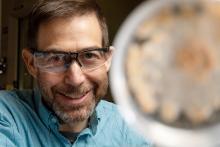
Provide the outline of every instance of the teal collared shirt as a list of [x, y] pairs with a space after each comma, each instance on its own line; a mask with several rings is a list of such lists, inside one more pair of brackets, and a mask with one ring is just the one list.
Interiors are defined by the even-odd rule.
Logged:
[[123, 120], [118, 112], [116, 105], [103, 100], [96, 106], [95, 113], [91, 116], [90, 121], [88, 128], [84, 129], [78, 136], [76, 140], [73, 144], [59, 132], [58, 128], [59, 126], [59, 122], [56, 116], [44, 106], [41, 100], [41, 96], [37, 90], [31, 91], [0, 91], [0, 147], [142, 147], [146, 147], [150, 146], [149, 142], [131, 130], [126, 124]]

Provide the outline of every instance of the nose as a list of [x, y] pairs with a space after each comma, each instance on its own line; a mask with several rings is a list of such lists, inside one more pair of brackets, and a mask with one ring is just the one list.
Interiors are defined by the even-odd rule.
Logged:
[[69, 67], [66, 72], [65, 75], [66, 73], [65, 78], [65, 83], [73, 86], [79, 86], [84, 82], [86, 78], [80, 67], [80, 66], [77, 62], [73, 62]]

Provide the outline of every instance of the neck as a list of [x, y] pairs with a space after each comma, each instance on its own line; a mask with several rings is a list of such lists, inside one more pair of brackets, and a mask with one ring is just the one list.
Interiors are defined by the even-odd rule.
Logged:
[[86, 121], [77, 122], [69, 124], [65, 123], [64, 124], [60, 124], [59, 130], [61, 131], [74, 132], [80, 132], [87, 127], [88, 121], [89, 120], [84, 120]]

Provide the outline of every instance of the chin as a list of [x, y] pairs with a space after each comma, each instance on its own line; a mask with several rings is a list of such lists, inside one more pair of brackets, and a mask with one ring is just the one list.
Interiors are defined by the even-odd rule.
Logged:
[[53, 105], [53, 109], [58, 118], [64, 122], [65, 123], [75, 123], [87, 120], [93, 113], [97, 103], [94, 98], [92, 101], [89, 101], [82, 105], [67, 106], [69, 107], [63, 106], [61, 104], [54, 102]]

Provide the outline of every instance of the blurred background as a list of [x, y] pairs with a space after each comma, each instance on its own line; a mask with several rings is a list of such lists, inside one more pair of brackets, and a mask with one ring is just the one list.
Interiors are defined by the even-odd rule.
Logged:
[[[26, 32], [28, 27], [27, 22], [27, 15], [29, 11], [33, 4], [37, 0], [0, 0], [0, 41], [1, 39], [0, 48], [0, 89], [11, 89], [15, 88], [20, 89], [29, 89], [33, 88], [35, 84], [32, 78], [28, 73], [25, 68], [23, 62], [21, 58], [21, 50], [25, 47], [26, 41]], [[103, 9], [104, 13], [106, 17], [109, 28], [110, 38], [111, 44], [120, 26], [127, 16], [135, 7], [144, 0], [129, 0], [129, 2], [125, 0], [98, 0], [98, 1]], [[110, 89], [107, 95], [108, 101], [113, 101], [111, 94]]]

